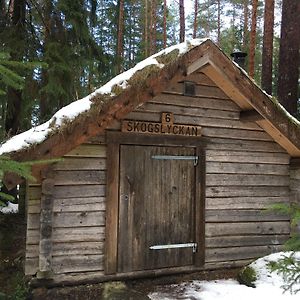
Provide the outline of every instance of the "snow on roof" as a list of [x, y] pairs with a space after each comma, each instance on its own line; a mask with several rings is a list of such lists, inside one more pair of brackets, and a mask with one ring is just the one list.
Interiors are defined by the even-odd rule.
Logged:
[[128, 81], [136, 72], [142, 70], [147, 66], [154, 65], [158, 66], [159, 68], [163, 68], [164, 64], [160, 63], [156, 58], [160, 56], [165, 55], [175, 50], [178, 50], [178, 56], [182, 55], [190, 50], [206, 41], [208, 39], [193, 39], [167, 48], [153, 55], [142, 61], [130, 69], [118, 75], [101, 87], [86, 97], [82, 99], [75, 101], [56, 112], [51, 119], [44, 123], [29, 130], [15, 136], [3, 143], [0, 147], [0, 155], [28, 148], [33, 145], [41, 143], [52, 133], [56, 131], [66, 122], [71, 121], [81, 114], [88, 111], [93, 103], [92, 99], [98, 95], [107, 95], [112, 98], [116, 95], [112, 92], [112, 88], [116, 85], [122, 89], [125, 89], [129, 86]]

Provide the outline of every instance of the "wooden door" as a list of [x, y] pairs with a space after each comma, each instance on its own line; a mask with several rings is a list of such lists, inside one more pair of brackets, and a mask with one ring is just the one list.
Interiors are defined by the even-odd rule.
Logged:
[[[193, 265], [194, 259], [194, 248], [190, 245], [195, 242], [195, 158], [195, 148], [128, 145], [120, 145], [120, 173], [119, 206], [118, 258], [118, 272], [124, 272]], [[172, 245], [176, 248], [160, 249], [150, 249], [152, 246]]]

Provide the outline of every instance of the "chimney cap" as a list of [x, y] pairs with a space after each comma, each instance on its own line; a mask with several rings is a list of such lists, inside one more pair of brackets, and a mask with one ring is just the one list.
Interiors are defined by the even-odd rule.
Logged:
[[232, 53], [230, 55], [231, 57], [236, 58], [243, 58], [247, 56], [247, 53], [237, 49], [234, 49]]

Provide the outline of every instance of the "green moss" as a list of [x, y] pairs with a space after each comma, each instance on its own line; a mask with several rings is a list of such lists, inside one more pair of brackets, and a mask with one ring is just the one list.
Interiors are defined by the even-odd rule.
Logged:
[[239, 283], [247, 286], [255, 288], [255, 282], [257, 279], [257, 275], [255, 271], [252, 267], [248, 266], [247, 266], [241, 270], [238, 275], [238, 277], [237, 279]]
[[117, 84], [116, 84], [111, 88], [111, 92], [116, 95], [118, 96], [118, 95], [122, 93], [124, 89], [120, 86]]
[[148, 77], [157, 73], [160, 71], [160, 67], [157, 65], [149, 65], [138, 71], [128, 80], [128, 84], [131, 86], [141, 87], [142, 86], [145, 84], [145, 81]]
[[166, 54], [162, 54], [162, 55], [155, 57], [157, 61], [161, 64], [167, 65], [168, 64], [173, 62], [178, 58], [179, 54], [179, 49], [176, 49]]
[[127, 290], [127, 289], [126, 285], [122, 282], [109, 282], [104, 284], [103, 292], [102, 296], [103, 300], [116, 299], [122, 299], [118, 296], [121, 295]]

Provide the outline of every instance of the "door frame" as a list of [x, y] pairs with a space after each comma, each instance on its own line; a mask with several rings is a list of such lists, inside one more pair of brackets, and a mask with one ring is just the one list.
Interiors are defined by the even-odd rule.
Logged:
[[[117, 131], [106, 131], [107, 151], [107, 175], [106, 198], [106, 216], [105, 239], [104, 271], [106, 275], [118, 273], [117, 267], [118, 247], [119, 199], [119, 190], [120, 154], [120, 145], [128, 145], [175, 146], [192, 147], [196, 148], [196, 154], [199, 158], [195, 176], [195, 241], [197, 244], [197, 251], [194, 257], [194, 263], [193, 267], [198, 268], [204, 266], [205, 244], [205, 180], [205, 147], [203, 141], [200, 137], [168, 136], [163, 136], [129, 133], [124, 133]], [[185, 267], [178, 267], [181, 272]], [[191, 266], [187, 266], [186, 269], [191, 270]], [[198, 202], [196, 199], [201, 199]]]

